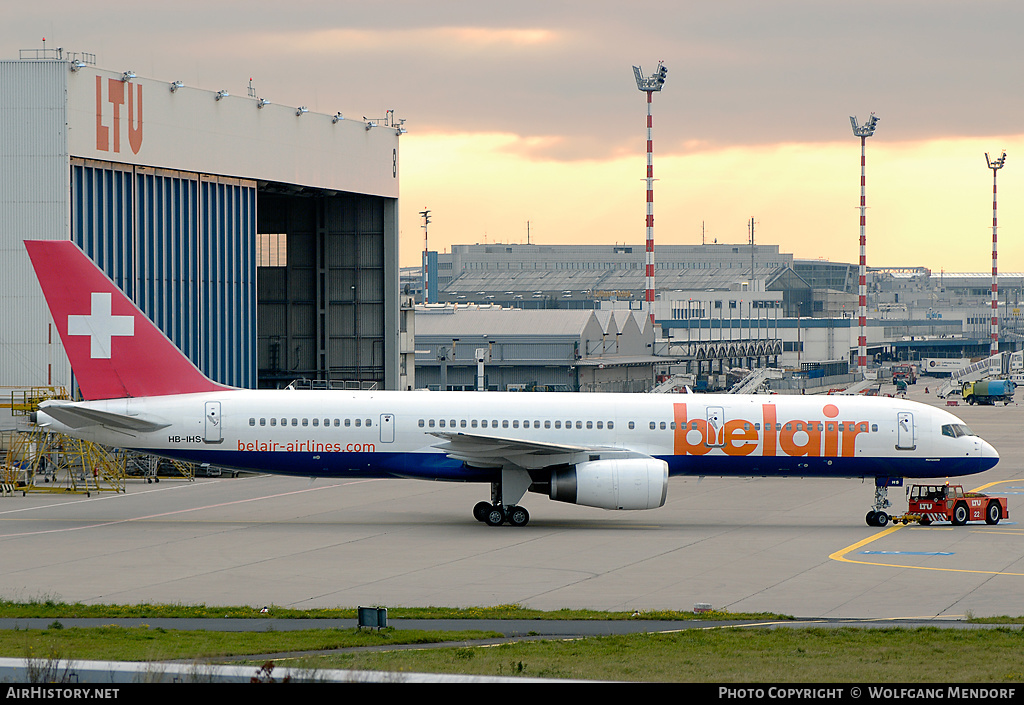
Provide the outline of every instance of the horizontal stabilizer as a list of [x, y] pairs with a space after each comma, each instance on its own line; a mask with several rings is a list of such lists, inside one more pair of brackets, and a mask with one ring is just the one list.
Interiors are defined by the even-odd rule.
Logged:
[[140, 416], [132, 416], [94, 409], [81, 406], [75, 403], [56, 401], [47, 401], [40, 404], [40, 410], [66, 426], [70, 428], [81, 428], [99, 425], [109, 428], [124, 431], [147, 432], [154, 431], [170, 426], [169, 422], [148, 417]]

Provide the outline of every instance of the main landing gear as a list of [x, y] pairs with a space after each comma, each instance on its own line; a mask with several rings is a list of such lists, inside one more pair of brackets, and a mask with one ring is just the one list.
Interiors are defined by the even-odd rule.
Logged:
[[532, 480], [528, 472], [522, 468], [505, 466], [501, 472], [501, 479], [491, 483], [491, 502], [481, 501], [474, 506], [473, 514], [476, 519], [491, 526], [499, 526], [506, 523], [518, 527], [526, 526], [529, 521], [529, 511], [517, 504], [529, 489]]
[[475, 518], [479, 521], [486, 523], [491, 526], [499, 526], [505, 523], [518, 527], [525, 526], [529, 520], [529, 514], [526, 508], [516, 505], [504, 506], [483, 501], [475, 505], [473, 512]]

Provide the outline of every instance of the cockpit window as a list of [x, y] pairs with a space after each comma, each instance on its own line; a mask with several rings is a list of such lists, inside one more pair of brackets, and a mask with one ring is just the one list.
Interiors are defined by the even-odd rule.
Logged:
[[947, 424], [942, 426], [941, 431], [942, 431], [942, 435], [950, 437], [972, 436], [976, 435], [970, 430], [970, 428], [963, 424]]

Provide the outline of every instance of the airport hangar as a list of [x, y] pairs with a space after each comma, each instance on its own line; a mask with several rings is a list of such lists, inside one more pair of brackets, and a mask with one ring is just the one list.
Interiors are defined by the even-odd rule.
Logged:
[[94, 55], [35, 49], [0, 67], [0, 226], [0, 385], [72, 387], [71, 371], [21, 241], [27, 239], [72, 239], [109, 275], [201, 370], [218, 382], [246, 388], [281, 386], [298, 377], [336, 386], [407, 388], [401, 370], [403, 346], [413, 370], [411, 343], [400, 337], [398, 267], [399, 124], [391, 118], [369, 121], [314, 113], [301, 106], [274, 105], [252, 94], [245, 97], [96, 68]]

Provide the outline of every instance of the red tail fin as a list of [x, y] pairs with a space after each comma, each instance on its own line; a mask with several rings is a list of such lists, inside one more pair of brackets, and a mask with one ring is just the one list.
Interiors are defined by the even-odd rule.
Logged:
[[25, 241], [25, 245], [83, 396], [87, 400], [179, 394], [228, 389], [206, 377], [117, 287], [72, 241]]

